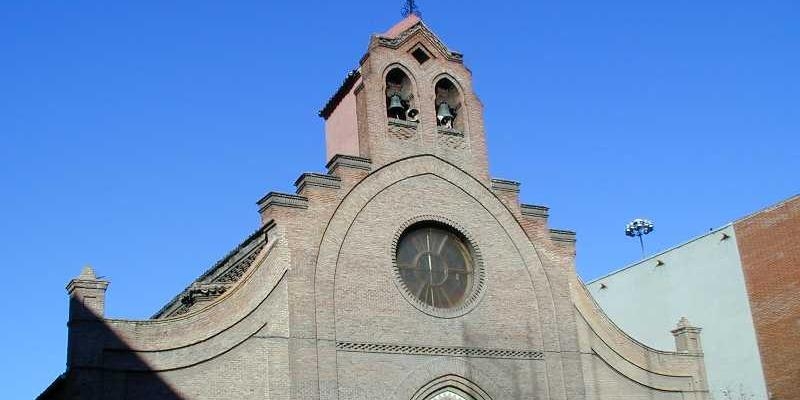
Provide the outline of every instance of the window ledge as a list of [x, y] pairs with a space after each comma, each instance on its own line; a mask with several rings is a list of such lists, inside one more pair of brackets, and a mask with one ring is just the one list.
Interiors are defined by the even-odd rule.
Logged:
[[394, 118], [389, 118], [388, 120], [388, 124], [391, 125], [411, 128], [416, 129], [419, 124], [419, 122], [403, 120]]
[[437, 129], [438, 132], [444, 134], [456, 136], [464, 136], [464, 133], [459, 130], [453, 128], [449, 128], [441, 126], [438, 126]]

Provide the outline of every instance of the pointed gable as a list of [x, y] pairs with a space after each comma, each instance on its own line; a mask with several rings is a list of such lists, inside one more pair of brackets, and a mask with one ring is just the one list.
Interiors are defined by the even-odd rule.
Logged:
[[415, 14], [411, 14], [400, 21], [384, 33], [379, 35], [388, 38], [397, 38], [401, 34], [411, 28], [422, 20]]
[[396, 49], [400, 47], [413, 38], [419, 35], [427, 39], [428, 44], [437, 50], [442, 56], [451, 61], [459, 62], [463, 62], [463, 54], [450, 50], [425, 24], [417, 15], [411, 14], [396, 24], [384, 33], [374, 36], [371, 46], [381, 46]]

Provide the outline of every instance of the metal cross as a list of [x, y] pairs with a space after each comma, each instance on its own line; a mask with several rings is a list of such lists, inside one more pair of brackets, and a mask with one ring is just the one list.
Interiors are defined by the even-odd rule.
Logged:
[[403, 5], [402, 13], [403, 17], [407, 17], [413, 14], [421, 17], [421, 13], [416, 3], [416, 1], [412, 0], [406, 0], [404, 7]]

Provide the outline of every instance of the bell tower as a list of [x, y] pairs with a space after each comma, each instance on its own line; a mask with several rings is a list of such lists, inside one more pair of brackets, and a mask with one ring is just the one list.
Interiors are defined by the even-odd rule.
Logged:
[[327, 160], [339, 155], [369, 158], [375, 168], [406, 157], [422, 154], [432, 154], [458, 166], [486, 184], [490, 185], [483, 119], [483, 106], [473, 91], [471, 72], [464, 66], [462, 54], [449, 49], [424, 23], [417, 13], [409, 13], [406, 17], [386, 32], [372, 36], [367, 53], [362, 57], [358, 68], [352, 71], [319, 114], [325, 121]]

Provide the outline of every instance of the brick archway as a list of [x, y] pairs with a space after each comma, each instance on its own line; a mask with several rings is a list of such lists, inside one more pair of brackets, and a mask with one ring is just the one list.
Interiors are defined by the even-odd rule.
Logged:
[[429, 382], [421, 388], [413, 395], [412, 400], [493, 400], [490, 396], [474, 382], [459, 375], [448, 374], [440, 377]]
[[427, 399], [431, 400], [473, 400], [472, 397], [456, 389], [452, 388], [448, 388], [432, 395]]

